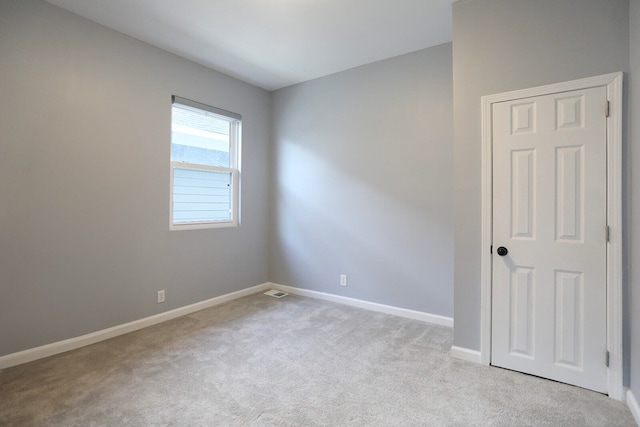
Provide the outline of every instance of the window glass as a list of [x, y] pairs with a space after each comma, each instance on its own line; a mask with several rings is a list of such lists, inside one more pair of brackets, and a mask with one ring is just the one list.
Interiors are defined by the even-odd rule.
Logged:
[[172, 114], [172, 138], [171, 157], [173, 161], [216, 166], [230, 167], [230, 121], [213, 113], [174, 103]]

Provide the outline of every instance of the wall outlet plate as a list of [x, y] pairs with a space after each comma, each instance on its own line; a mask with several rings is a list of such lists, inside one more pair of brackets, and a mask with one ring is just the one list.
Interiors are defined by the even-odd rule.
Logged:
[[348, 286], [347, 285], [347, 275], [342, 274], [341, 276], [340, 274], [340, 285], [344, 287]]

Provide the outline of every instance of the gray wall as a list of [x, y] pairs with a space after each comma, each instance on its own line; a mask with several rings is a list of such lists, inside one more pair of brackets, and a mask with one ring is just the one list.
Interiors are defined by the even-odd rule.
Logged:
[[[37, 0], [1, 0], [0, 5], [0, 159], [0, 333], [0, 355], [84, 334], [265, 282], [268, 278], [268, 225], [267, 221], [270, 114], [270, 93], [182, 59]], [[243, 114], [242, 224], [240, 228], [169, 232], [170, 95], [175, 94]], [[158, 305], [155, 301], [159, 288], [167, 291], [167, 303]]]
[[630, 0], [630, 75], [627, 81], [629, 98], [629, 135], [628, 144], [631, 155], [627, 156], [629, 184], [631, 198], [629, 216], [631, 220], [631, 231], [628, 235], [630, 241], [628, 245], [631, 249], [629, 257], [630, 263], [630, 273], [628, 279], [631, 289], [631, 297], [629, 303], [631, 347], [630, 387], [636, 399], [640, 401], [640, 0]]
[[[276, 91], [272, 100], [274, 168], [271, 255], [271, 279], [278, 283], [447, 316], [453, 315], [452, 274], [453, 234], [452, 205], [452, 93], [451, 45], [447, 44], [357, 68]], [[348, 288], [339, 287], [339, 274], [348, 274]]]
[[481, 205], [481, 96], [619, 71], [627, 71], [629, 50], [628, 21], [628, 0], [618, 0], [472, 0], [453, 3], [454, 144], [455, 278], [455, 346], [480, 350], [480, 293]]

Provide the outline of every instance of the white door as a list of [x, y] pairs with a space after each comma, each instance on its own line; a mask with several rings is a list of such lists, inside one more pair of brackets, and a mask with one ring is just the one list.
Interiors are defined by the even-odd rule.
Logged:
[[493, 104], [493, 203], [492, 364], [602, 392], [607, 392], [606, 337], [606, 93], [605, 86]]

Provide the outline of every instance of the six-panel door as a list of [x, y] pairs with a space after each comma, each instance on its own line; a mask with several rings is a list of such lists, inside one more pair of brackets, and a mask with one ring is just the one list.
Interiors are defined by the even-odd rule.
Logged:
[[[605, 363], [606, 341], [606, 120], [605, 113], [606, 91], [603, 86], [590, 89], [561, 93], [493, 104], [493, 248], [492, 315], [492, 364], [572, 384], [606, 393], [607, 370]], [[498, 256], [495, 249], [502, 246], [509, 250], [506, 256]]]

